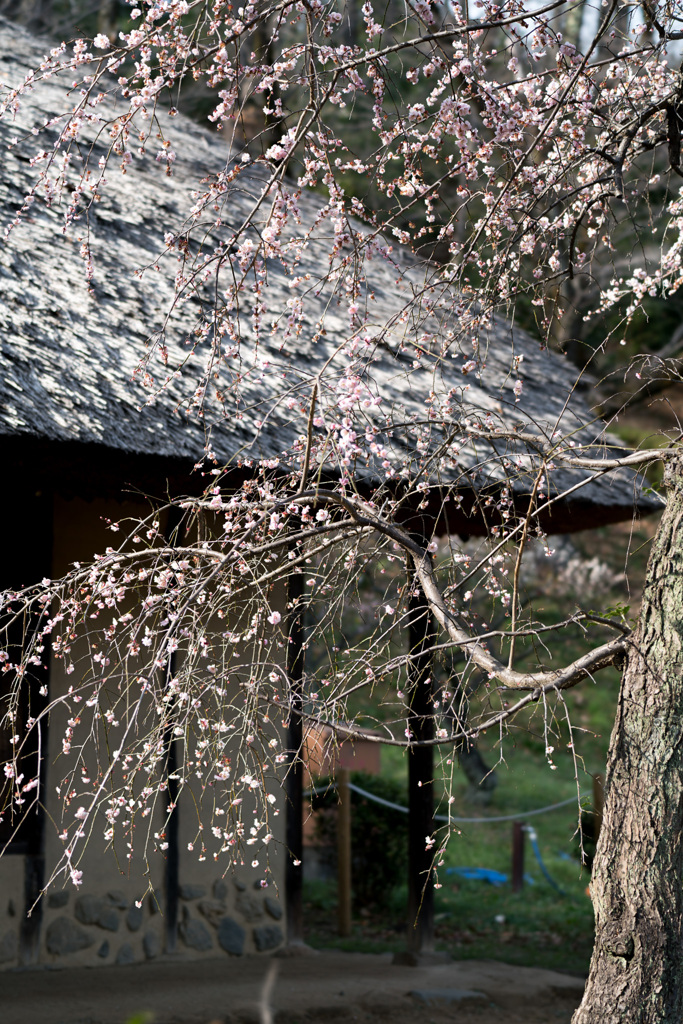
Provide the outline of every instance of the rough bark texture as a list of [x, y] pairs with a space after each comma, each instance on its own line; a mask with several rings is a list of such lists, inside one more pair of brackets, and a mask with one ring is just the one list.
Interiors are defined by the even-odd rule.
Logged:
[[459, 764], [470, 785], [466, 794], [466, 801], [471, 804], [488, 807], [498, 783], [497, 773], [488, 767], [476, 745], [470, 744], [468, 748], [457, 751]]
[[639, 626], [624, 675], [608, 758], [604, 817], [593, 870], [592, 894], [596, 917], [596, 936], [590, 974], [582, 1003], [572, 1024], [679, 1024], [683, 1018], [683, 956], [681, 920], [683, 884], [683, 461], [677, 461], [667, 470], [668, 502], [650, 556]]

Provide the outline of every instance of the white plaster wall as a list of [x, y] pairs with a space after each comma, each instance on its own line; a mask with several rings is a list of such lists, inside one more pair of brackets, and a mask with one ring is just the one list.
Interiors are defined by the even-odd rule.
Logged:
[[[76, 866], [84, 873], [81, 886], [77, 889], [66, 874], [59, 875], [50, 886], [44, 904], [41, 943], [41, 961], [50, 964], [97, 964], [140, 961], [164, 952], [163, 887], [165, 864], [162, 856], [151, 853], [147, 861], [142, 834], [150, 819], [138, 820], [133, 857], [129, 860], [125, 842], [119, 841], [113, 850], [103, 836], [106, 825], [103, 817], [97, 817]], [[75, 560], [87, 562], [112, 543], [113, 536], [102, 519], [118, 520], [128, 515], [139, 515], [145, 509], [141, 506], [101, 500], [89, 502], [79, 499], [67, 500], [55, 498], [54, 521], [53, 578], [60, 578]], [[45, 847], [46, 882], [63, 858], [64, 843], [59, 837], [62, 827], [62, 801], [56, 790], [74, 764], [73, 750], [66, 758], [62, 752], [62, 742], [68, 719], [84, 706], [72, 704], [70, 710], [59, 704], [50, 716]], [[50, 700], [66, 694], [77, 682], [78, 670], [67, 676], [64, 661], [52, 657], [50, 669]], [[84, 752], [89, 778], [96, 779], [93, 739]], [[89, 803], [78, 791], [79, 779], [77, 774], [74, 789], [76, 795], [67, 814]], [[97, 757], [106, 765], [106, 748]], [[92, 785], [81, 787], [84, 794], [92, 790]], [[104, 738], [100, 731], [96, 740], [101, 744]], [[83, 708], [84, 721], [89, 712]]]
[[[164, 883], [166, 864], [164, 854], [149, 849], [147, 860], [140, 837], [143, 821], [136, 830], [135, 853], [129, 861], [125, 844], [112, 851], [103, 837], [104, 821], [97, 819], [76, 867], [83, 872], [82, 885], [77, 889], [64, 874], [54, 878], [44, 898], [39, 960], [43, 965], [68, 966], [137, 962], [167, 954]], [[179, 872], [180, 890], [177, 945], [172, 955], [191, 959], [208, 956], [242, 955], [259, 949], [268, 953], [285, 937], [285, 922], [282, 904], [285, 856], [282, 847], [285, 823], [284, 802], [278, 783], [271, 781], [268, 790], [278, 795], [269, 830], [274, 835], [265, 855], [258, 852], [259, 866], [251, 867], [251, 856], [233, 870], [226, 855], [199, 860], [196, 841], [198, 826], [197, 803], [207, 804], [204, 794], [189, 785], [179, 798]], [[77, 560], [85, 563], [113, 542], [103, 518], [117, 521], [142, 512], [145, 506], [108, 501], [55, 498], [53, 578], [58, 578]], [[50, 715], [45, 799], [47, 810], [45, 841], [46, 879], [50, 878], [63, 856], [61, 797], [56, 792], [75, 760], [62, 754], [62, 741], [68, 718], [78, 711], [79, 705], [58, 705]], [[23, 910], [24, 856], [0, 858], [0, 971], [16, 965], [16, 957], [3, 960], [1, 943], [7, 938], [8, 949], [13, 948]], [[65, 694], [78, 682], [78, 671], [67, 676], [63, 660], [51, 658], [50, 700]], [[163, 794], [151, 823], [152, 831], [159, 830], [168, 802]], [[284, 613], [284, 588], [278, 585], [270, 601]], [[87, 801], [79, 798], [78, 781], [69, 814]], [[95, 760], [86, 753], [88, 777], [94, 778]], [[283, 661], [285, 652], [273, 644], [272, 657]], [[239, 679], [232, 682], [238, 700]], [[17, 894], [11, 903], [7, 893]]]

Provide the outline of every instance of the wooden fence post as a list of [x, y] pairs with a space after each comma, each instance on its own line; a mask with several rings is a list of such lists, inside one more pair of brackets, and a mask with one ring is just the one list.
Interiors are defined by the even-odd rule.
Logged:
[[512, 849], [512, 869], [511, 873], [512, 887], [513, 892], [517, 893], [522, 890], [524, 883], [524, 856], [525, 828], [523, 824], [519, 822], [513, 822]]

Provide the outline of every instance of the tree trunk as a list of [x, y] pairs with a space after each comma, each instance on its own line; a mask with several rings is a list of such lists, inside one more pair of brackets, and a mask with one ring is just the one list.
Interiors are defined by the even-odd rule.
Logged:
[[622, 683], [608, 759], [603, 824], [596, 853], [591, 888], [596, 918], [596, 934], [590, 974], [582, 1003], [572, 1024], [679, 1024], [683, 1018], [683, 957], [681, 921], [683, 878], [683, 462], [677, 460], [667, 469], [668, 502], [650, 554], [639, 625]]
[[467, 803], [482, 806], [488, 806], [498, 783], [496, 772], [488, 767], [476, 745], [471, 742], [466, 748], [457, 751], [459, 765], [470, 784], [465, 797]]

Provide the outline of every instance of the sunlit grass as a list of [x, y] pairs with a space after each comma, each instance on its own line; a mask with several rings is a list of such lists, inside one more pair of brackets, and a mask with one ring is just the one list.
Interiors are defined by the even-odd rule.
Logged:
[[[566, 744], [571, 740], [565, 722], [558, 717], [551, 756], [547, 757], [542, 713], [537, 709], [512, 725], [502, 741], [488, 734], [478, 745], [488, 765], [496, 770], [498, 785], [486, 809], [467, 803], [468, 784], [457, 766], [445, 763], [454, 753], [444, 750], [435, 774], [439, 811], [447, 810], [445, 792], [455, 798], [450, 811], [455, 816], [481, 816], [481, 823], [457, 825], [444, 854], [435, 901], [437, 947], [459, 959], [493, 958], [511, 963], [587, 973], [593, 941], [593, 914], [587, 888], [591, 876], [580, 863], [578, 833], [579, 799], [560, 810], [526, 819], [525, 812], [577, 796], [577, 780], [584, 806], [592, 803], [593, 775], [603, 773], [619, 687], [619, 673], [611, 668], [565, 694], [576, 758]], [[561, 621], [578, 606], [595, 611], [617, 605], [631, 605], [626, 617], [637, 618], [649, 544], [657, 522], [649, 519], [632, 529], [628, 523], [576, 535], [574, 545], [587, 558], [597, 556], [616, 572], [628, 571], [610, 593], [601, 595], [599, 606], [588, 594], [552, 595], [539, 591], [534, 600], [536, 613], [546, 622]], [[306, 884], [307, 941], [315, 945], [370, 952], [401, 950], [406, 944], [406, 887], [400, 887], [391, 896], [386, 910], [356, 915], [352, 938], [342, 940], [335, 934], [336, 894], [334, 882]], [[482, 881], [468, 881], [447, 870], [456, 867], [488, 868], [510, 875], [512, 823], [486, 823], [486, 818], [512, 814], [534, 826], [543, 860], [551, 876], [566, 895], [561, 895], [544, 879], [527, 842], [525, 871], [534, 881], [515, 895], [509, 883], [499, 888]], [[567, 664], [586, 649], [591, 640], [576, 629], [556, 633], [549, 644], [553, 664]], [[407, 752], [387, 746], [382, 751], [382, 775], [403, 783], [407, 803]]]
[[[592, 944], [592, 909], [586, 890], [590, 875], [578, 860], [578, 805], [573, 804], [548, 814], [527, 819], [536, 828], [541, 855], [550, 874], [567, 895], [558, 894], [543, 877], [527, 842], [525, 871], [531, 878], [521, 893], [513, 894], [510, 883], [499, 887], [483, 881], [471, 881], [448, 872], [449, 867], [480, 867], [510, 874], [512, 823], [485, 823], [486, 817], [519, 812], [519, 821], [525, 821], [524, 811], [571, 797], [576, 792], [570, 764], [559, 758], [557, 770], [553, 773], [538, 755], [520, 746], [510, 752], [508, 766], [498, 766], [499, 784], [490, 807], [479, 812], [456, 797], [453, 814], [465, 816], [483, 815], [481, 824], [462, 824], [450, 839], [439, 874], [440, 887], [435, 895], [437, 949], [447, 950], [456, 958], [493, 958], [512, 963], [549, 967], [583, 973], [587, 970]], [[406, 931], [406, 887], [396, 889], [385, 911], [356, 917], [352, 939], [342, 940], [335, 936], [336, 892], [334, 882], [309, 884], [306, 888], [308, 937], [310, 943], [368, 952], [395, 951], [404, 948]], [[466, 786], [456, 778], [453, 792], [463, 797]], [[398, 775], [405, 767], [393, 756], [392, 775]], [[590, 793], [590, 777], [585, 778], [582, 785]]]

